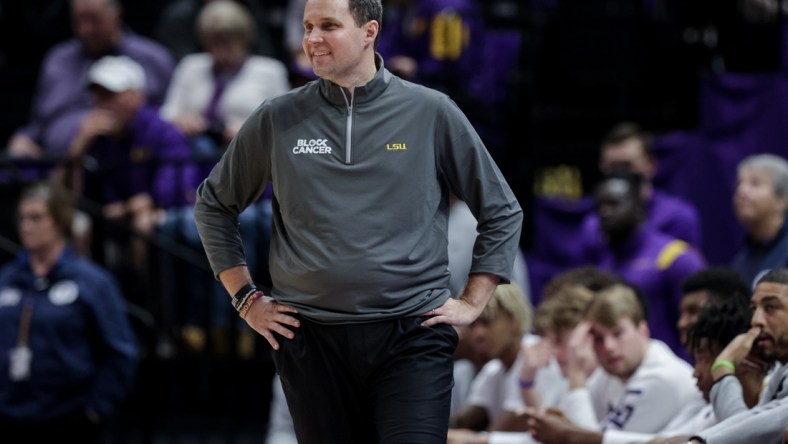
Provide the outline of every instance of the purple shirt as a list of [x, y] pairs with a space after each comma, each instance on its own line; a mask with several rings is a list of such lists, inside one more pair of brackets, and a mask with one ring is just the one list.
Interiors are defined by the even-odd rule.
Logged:
[[[69, 143], [76, 133], [79, 123], [92, 105], [91, 93], [86, 87], [86, 75], [92, 63], [98, 59], [90, 56], [84, 52], [80, 42], [74, 38], [57, 45], [48, 52], [44, 60], [39, 77], [29, 123], [21, 131], [42, 146], [44, 152], [54, 155], [62, 155], [67, 151]], [[156, 42], [126, 31], [118, 47], [109, 52], [116, 55], [126, 55], [140, 63], [145, 71], [148, 102], [158, 106], [162, 103], [174, 68], [174, 62], [168, 51]]]
[[603, 250], [595, 262], [601, 268], [615, 273], [641, 290], [647, 305], [647, 318], [652, 338], [663, 340], [676, 354], [683, 355], [683, 350], [676, 325], [679, 317], [679, 306], [683, 295], [681, 289], [684, 280], [690, 275], [706, 267], [706, 261], [697, 251], [686, 243], [673, 237], [651, 229], [646, 226], [642, 227], [625, 243], [615, 250], [607, 249]]
[[85, 180], [85, 194], [98, 202], [104, 204], [125, 200], [137, 194], [148, 193], [161, 209], [191, 203], [199, 178], [199, 171], [192, 159], [190, 146], [186, 138], [171, 124], [160, 117], [156, 108], [144, 107], [137, 112], [127, 137], [121, 140], [105, 137], [97, 138], [88, 149], [87, 156], [95, 160], [94, 169], [86, 171]]
[[[653, 188], [652, 196], [648, 204], [646, 223], [653, 229], [677, 239], [682, 240], [697, 248], [701, 247], [701, 240], [700, 218], [697, 209], [689, 202], [677, 196], [666, 193]], [[591, 211], [585, 218], [581, 229], [582, 235], [582, 248], [585, 252], [583, 256], [594, 255], [593, 251], [605, 248], [599, 234], [601, 230], [599, 223], [599, 217], [595, 211]]]

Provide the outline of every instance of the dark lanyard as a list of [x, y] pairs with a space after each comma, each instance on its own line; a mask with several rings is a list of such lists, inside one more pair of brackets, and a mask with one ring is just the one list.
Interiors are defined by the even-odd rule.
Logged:
[[21, 314], [18, 335], [18, 347], [27, 347], [29, 336], [31, 328], [31, 320], [33, 311], [34, 301], [33, 297], [29, 296], [24, 298], [24, 305]]

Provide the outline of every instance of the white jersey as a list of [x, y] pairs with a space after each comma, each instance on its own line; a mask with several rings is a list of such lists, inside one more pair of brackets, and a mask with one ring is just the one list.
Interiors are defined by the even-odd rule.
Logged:
[[599, 369], [589, 378], [586, 388], [571, 391], [561, 403], [561, 407], [576, 424], [601, 431], [616, 430], [644, 433], [658, 433], [665, 429], [679, 413], [686, 418], [694, 417], [705, 405], [702, 395], [695, 385], [692, 367], [672, 352], [663, 342], [651, 339], [648, 350], [641, 364], [629, 380], [625, 383], [619, 378]]

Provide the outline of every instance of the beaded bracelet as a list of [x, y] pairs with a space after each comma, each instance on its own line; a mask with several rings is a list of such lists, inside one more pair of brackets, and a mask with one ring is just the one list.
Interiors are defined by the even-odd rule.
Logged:
[[263, 291], [256, 290], [250, 297], [246, 298], [242, 306], [238, 309], [239, 315], [244, 320], [246, 316], [251, 307], [257, 300], [263, 296]]

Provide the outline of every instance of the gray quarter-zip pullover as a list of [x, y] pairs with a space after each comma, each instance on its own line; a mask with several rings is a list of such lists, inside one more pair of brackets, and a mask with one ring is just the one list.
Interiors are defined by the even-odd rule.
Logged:
[[264, 102], [245, 123], [218, 164], [199, 188], [194, 216], [214, 273], [245, 263], [236, 216], [259, 196], [268, 182], [272, 182], [274, 198], [270, 262], [274, 299], [297, 308], [301, 314], [320, 323], [366, 322], [423, 313], [442, 304], [449, 297], [448, 284], [447, 226], [450, 192], [466, 202], [479, 222], [471, 272], [492, 273], [509, 281], [522, 227], [522, 209], [473, 127], [452, 100], [442, 93], [402, 80], [386, 70], [378, 56], [379, 69], [373, 80], [353, 92], [321, 79]]

